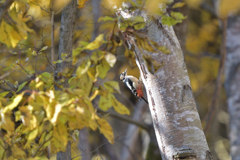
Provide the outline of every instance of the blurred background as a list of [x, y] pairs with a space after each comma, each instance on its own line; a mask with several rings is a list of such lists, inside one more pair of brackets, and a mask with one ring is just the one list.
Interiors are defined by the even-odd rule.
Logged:
[[[86, 128], [80, 131], [80, 142], [72, 151], [73, 159], [90, 159], [139, 160], [149, 157], [160, 154], [158, 149], [154, 143], [154, 132], [148, 130], [147, 125], [151, 125], [151, 118], [148, 107], [143, 101], [139, 101], [134, 96], [119, 79], [119, 75], [128, 67], [128, 74], [139, 77], [139, 71], [131, 54], [128, 54], [125, 47], [116, 47], [112, 52], [117, 56], [117, 61], [115, 65], [109, 72], [105, 81], [112, 80], [119, 81], [121, 94], [114, 94], [117, 99], [130, 109], [131, 113], [130, 117], [119, 115], [110, 111], [111, 115], [104, 115], [110, 123], [113, 128], [115, 139], [115, 144], [111, 145], [107, 141], [98, 131], [94, 132]], [[188, 71], [199, 114], [204, 128], [206, 125], [206, 116], [209, 112], [216, 84], [220, 60], [222, 29], [221, 23], [217, 14], [215, 3], [210, 0], [175, 0], [174, 3], [181, 2], [186, 4], [182, 7], [171, 10], [180, 12], [187, 17], [183, 22], [175, 25], [174, 29], [181, 45]], [[16, 80], [20, 84], [28, 78], [25, 72], [21, 69], [16, 67], [4, 73], [3, 70], [19, 59], [23, 61], [27, 59], [30, 62], [34, 62], [35, 57], [28, 48], [41, 48], [41, 46], [51, 46], [51, 17], [49, 11], [51, 8], [55, 13], [54, 21], [55, 25], [55, 52], [58, 53], [58, 48], [61, 14], [62, 7], [69, 1], [53, 1], [53, 2], [41, 0], [33, 0], [28, 2], [28, 5], [18, 5], [23, 11], [26, 6], [26, 12], [24, 18], [28, 32], [19, 36], [23, 38], [19, 43], [6, 45], [0, 42], [0, 67], [1, 75], [8, 79], [12, 85]], [[121, 3], [121, 1], [99, 0], [90, 0], [88, 1], [78, 1], [83, 6], [78, 8], [76, 26], [74, 36], [74, 47], [76, 47], [79, 41], [93, 41], [100, 33], [104, 34], [106, 40], [108, 40], [114, 26], [114, 22], [98, 22], [98, 19], [103, 16], [117, 17], [115, 13], [111, 8], [111, 4], [116, 2]], [[230, 160], [230, 147], [228, 130], [229, 124], [229, 118], [226, 93], [222, 84], [215, 112], [210, 126], [205, 133], [207, 138], [208, 143], [214, 159], [225, 160]], [[220, 8], [223, 12], [230, 12], [239, 13], [240, 5], [239, 0], [223, 0]], [[38, 74], [47, 70], [50, 71], [51, 67], [46, 61], [46, 56], [50, 57], [50, 49], [48, 49], [49, 53], [38, 57], [37, 70]], [[33, 63], [26, 63], [24, 67], [29, 72], [34, 70], [35, 64]], [[0, 92], [9, 90], [9, 86], [0, 85]], [[20, 48], [23, 52], [20, 56], [16, 53]], [[51, 159], [56, 159], [54, 154]], [[58, 58], [56, 53], [55, 59]], [[98, 102], [96, 99], [95, 106]], [[80, 152], [82, 156], [78, 156]]]

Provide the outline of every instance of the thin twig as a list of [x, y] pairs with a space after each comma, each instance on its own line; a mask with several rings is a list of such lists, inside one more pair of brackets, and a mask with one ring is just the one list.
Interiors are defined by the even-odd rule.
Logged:
[[208, 131], [212, 123], [212, 121], [216, 112], [218, 106], [217, 102], [218, 102], [220, 92], [222, 84], [222, 79], [224, 71], [226, 55], [226, 39], [227, 21], [227, 17], [226, 19], [222, 19], [223, 28], [222, 33], [223, 31], [222, 36], [221, 53], [221, 57], [220, 62], [218, 74], [216, 83], [216, 87], [214, 91], [213, 100], [212, 98], [211, 106], [207, 115], [206, 114], [205, 122], [206, 120], [206, 125], [204, 129], [204, 131], [205, 135]]
[[50, 11], [49, 11], [45, 8], [43, 8], [40, 4], [30, 1], [29, 2], [35, 5], [40, 7], [41, 9], [42, 10], [43, 10], [48, 13], [51, 14]]
[[110, 117], [118, 119], [123, 121], [126, 122], [133, 124], [147, 131], [148, 133], [149, 129], [149, 128], [146, 124], [139, 122], [127, 117], [113, 113], [107, 113], [100, 110], [96, 110], [101, 113], [108, 114]]
[[55, 29], [54, 22], [54, 11], [52, 11], [51, 18], [51, 63], [55, 62], [54, 61], [55, 48], [54, 39], [54, 27]]

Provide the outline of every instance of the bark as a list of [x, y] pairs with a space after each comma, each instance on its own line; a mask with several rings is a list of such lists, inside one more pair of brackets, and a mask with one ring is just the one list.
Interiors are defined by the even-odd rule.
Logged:
[[[134, 158], [131, 153], [135, 153], [134, 150], [136, 148], [136, 144], [138, 139], [137, 139], [139, 135], [139, 127], [135, 125], [131, 124], [127, 126], [128, 127], [125, 138], [123, 142], [123, 146], [121, 152], [120, 159], [123, 160], [130, 160]], [[140, 121], [139, 122], [143, 120], [142, 117], [142, 116], [144, 112], [145, 107], [146, 107], [145, 103], [141, 103], [143, 102], [141, 101], [140, 100], [137, 106], [134, 110], [136, 110], [133, 113], [133, 120], [138, 121]]]
[[[61, 18], [60, 36], [59, 47], [59, 59], [61, 59], [61, 54], [63, 53], [67, 53], [69, 58], [70, 57], [72, 56], [73, 37], [73, 33], [75, 25], [76, 16], [77, 6], [77, 0], [72, 0], [63, 10]], [[71, 145], [70, 141], [69, 141], [65, 152], [58, 152], [57, 155], [57, 160], [71, 160]], [[72, 63], [68, 61], [67, 63], [66, 61], [57, 65], [57, 70], [60, 71], [64, 70], [66, 68], [70, 68], [71, 64]], [[67, 83], [64, 83], [64, 87], [68, 87]], [[68, 80], [64, 81], [67, 82], [67, 81]], [[58, 80], [57, 78], [56, 81]]]
[[240, 126], [239, 120], [240, 118], [240, 40], [239, 42], [240, 36], [240, 15], [232, 17], [231, 16], [228, 20], [227, 32], [226, 45], [227, 54], [226, 58], [225, 71], [225, 75], [226, 79], [225, 83], [225, 87], [227, 95], [227, 99], [229, 115], [230, 119], [229, 130], [230, 131], [229, 135], [231, 147], [230, 148], [231, 155], [233, 160], [237, 160], [240, 159]]
[[[61, 59], [61, 54], [63, 53], [67, 53], [70, 58], [72, 54], [73, 39], [73, 35], [75, 24], [77, 9], [77, 0], [72, 0], [63, 10], [61, 18], [60, 34], [59, 49], [59, 59]], [[57, 69], [60, 71], [70, 67], [72, 62], [63, 61], [65, 62], [59, 63], [58, 62]]]
[[83, 128], [85, 129], [81, 129], [79, 132], [79, 139], [78, 148], [81, 152], [81, 160], [90, 160], [91, 158], [90, 146], [88, 138], [89, 132], [87, 128]]
[[10, 7], [13, 2], [13, 0], [6, 0], [0, 7], [0, 27], [1, 25], [2, 20], [8, 9]]
[[[174, 159], [197, 159], [202, 160], [211, 159], [211, 155], [209, 149], [201, 124], [195, 101], [193, 96], [189, 78], [188, 75], [181, 48], [172, 27], [164, 26], [160, 24], [161, 22], [159, 17], [155, 17], [157, 21], [150, 21], [146, 14], [142, 11], [140, 14], [148, 21], [147, 29], [143, 31], [147, 38], [158, 43], [160, 46], [164, 45], [170, 50], [171, 54], [165, 54], [160, 52], [150, 53], [139, 48], [138, 49], [137, 41], [133, 35], [126, 34], [126, 38], [130, 49], [134, 51], [136, 58], [136, 62], [139, 68], [141, 75], [141, 77], [146, 89], [149, 105], [158, 144], [163, 160]], [[143, 53], [148, 54], [159, 64], [165, 64], [153, 74], [149, 72], [145, 62], [142, 56]], [[124, 14], [129, 17], [134, 16], [140, 11], [131, 12], [126, 14], [121, 11], [119, 12], [125, 19]]]

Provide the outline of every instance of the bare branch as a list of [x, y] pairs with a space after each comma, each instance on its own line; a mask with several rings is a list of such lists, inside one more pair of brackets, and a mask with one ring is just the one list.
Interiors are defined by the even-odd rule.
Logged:
[[223, 19], [225, 20], [222, 20], [223, 26], [222, 40], [221, 49], [221, 56], [219, 68], [217, 79], [216, 86], [211, 104], [211, 106], [207, 115], [206, 116], [205, 121], [206, 119], [206, 125], [204, 129], [205, 135], [208, 132], [209, 128], [211, 125], [218, 106], [218, 104], [217, 104], [221, 88], [222, 84], [222, 80], [224, 72], [225, 63], [226, 55], [226, 37], [227, 23], [227, 19]]

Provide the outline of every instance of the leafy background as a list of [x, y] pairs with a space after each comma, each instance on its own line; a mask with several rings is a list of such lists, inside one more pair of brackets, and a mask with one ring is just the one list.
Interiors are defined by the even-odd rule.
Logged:
[[[115, 113], [130, 116], [136, 111], [136, 107], [139, 102], [123, 84], [119, 82], [119, 75], [128, 67], [128, 73], [139, 78], [139, 72], [136, 66], [133, 53], [126, 49], [126, 45], [121, 37], [120, 31], [124, 31], [130, 25], [135, 25], [136, 30], [145, 27], [144, 20], [140, 17], [128, 20], [118, 19], [112, 7], [121, 5], [122, 1], [105, 0], [99, 1], [91, 0], [87, 1], [78, 0], [78, 10], [74, 36], [74, 43], [72, 57], [67, 57], [65, 53], [61, 54], [62, 61], [57, 59], [59, 55], [55, 54], [53, 63], [50, 58], [51, 48], [51, 11], [54, 11], [54, 41], [57, 53], [58, 49], [61, 15], [62, 9], [69, 1], [19, 0], [13, 2], [3, 19], [0, 28], [0, 44], [1, 48], [0, 61], [0, 67], [1, 73], [0, 77], [1, 123], [0, 156], [12, 159], [17, 158], [36, 157], [46, 158], [48, 148], [53, 153], [64, 151], [68, 141], [72, 141], [72, 157], [80, 158], [81, 152], [77, 149], [79, 132], [75, 129], [82, 129], [86, 127], [90, 130], [88, 140], [93, 150], [88, 154], [96, 155], [93, 159], [102, 156], [108, 156], [107, 151], [99, 147], [103, 145], [107, 147], [109, 143], [113, 144], [113, 151], [119, 153], [128, 123], [117, 120], [108, 115]], [[229, 13], [233, 14], [239, 12], [240, 4], [238, 0], [222, 0], [216, 8], [216, 14], [212, 2], [201, 0], [190, 0], [169, 2], [165, 0], [152, 1], [148, 0], [143, 6], [152, 14], [157, 14], [163, 16], [162, 21], [164, 25], [173, 25], [182, 47], [198, 109], [204, 126], [206, 122], [204, 120], [211, 102], [218, 71], [221, 39], [221, 32], [217, 15], [224, 18]], [[230, 160], [229, 151], [228, 129], [229, 117], [227, 111], [226, 96], [223, 88], [219, 100], [219, 107], [207, 137], [213, 155], [219, 159]], [[57, 83], [54, 79], [54, 69], [56, 64], [60, 64], [64, 61], [72, 61], [74, 67], [57, 74], [60, 79]], [[165, 2], [170, 4], [164, 6], [171, 17], [165, 16], [163, 11], [159, 10], [156, 4]], [[144, 113], [144, 121], [150, 122], [149, 111], [146, 106]], [[140, 158], [143, 151], [139, 149], [131, 153]], [[144, 149], [144, 138], [138, 137], [140, 145]], [[141, 44], [149, 50], [152, 50], [143, 40]], [[70, 88], [63, 88], [63, 84], [67, 80]], [[137, 1], [140, 5], [134, 6], [139, 8], [143, 5], [143, 1]], [[121, 24], [121, 28], [117, 29], [117, 22]], [[51, 154], [51, 158], [55, 159], [56, 154]], [[55, 85], [62, 90], [55, 90]], [[156, 69], [162, 65], [155, 64]], [[205, 5], [210, 6], [210, 11]], [[1, 5], [6, 1], [0, 1]], [[99, 133], [105, 136], [104, 139]], [[168, 52], [161, 48], [163, 52]]]

